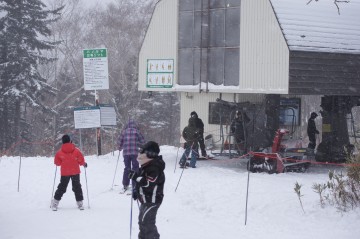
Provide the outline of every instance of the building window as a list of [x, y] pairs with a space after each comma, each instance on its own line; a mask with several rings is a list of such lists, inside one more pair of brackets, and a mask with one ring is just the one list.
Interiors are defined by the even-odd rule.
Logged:
[[240, 24], [240, 0], [180, 0], [179, 7], [178, 58], [178, 84], [183, 85], [195, 85], [201, 82], [208, 82], [216, 85], [235, 86], [239, 85]]
[[300, 125], [301, 99], [299, 98], [280, 98], [280, 100], [279, 121], [280, 125], [287, 126], [291, 126]]

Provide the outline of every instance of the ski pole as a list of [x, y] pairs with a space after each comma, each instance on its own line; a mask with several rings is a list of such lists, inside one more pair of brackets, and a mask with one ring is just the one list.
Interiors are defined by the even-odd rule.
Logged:
[[250, 168], [251, 166], [251, 158], [250, 156], [249, 163], [248, 173], [247, 184], [247, 188], [246, 197], [246, 201], [245, 216], [245, 226], [247, 222], [247, 213], [248, 199], [249, 183]]
[[133, 206], [133, 198], [131, 194], [130, 201], [131, 199], [131, 203], [130, 218], [130, 239], [132, 238], [132, 220]]
[[53, 199], [54, 191], [55, 182], [56, 178], [57, 170], [57, 166], [55, 166], [55, 174], [53, 183], [52, 196], [51, 194], [50, 208], [51, 208], [52, 203], [51, 203]]
[[[186, 166], [186, 163], [190, 154], [191, 152], [192, 154], [192, 150], [194, 143], [193, 143], [190, 149], [189, 153], [186, 157], [186, 160], [185, 160], [183, 169], [180, 176], [179, 180], [175, 189], [175, 193], [176, 192], [178, 187], [183, 174], [184, 170]], [[184, 153], [186, 156], [186, 149]]]
[[114, 176], [112, 184], [111, 190], [113, 190], [114, 182], [117, 170], [119, 159], [120, 155], [120, 151], [119, 149], [119, 153], [117, 161], [115, 170], [114, 175]]
[[22, 163], [21, 154], [20, 156], [19, 167], [18, 182], [18, 186], [17, 191], [19, 192], [20, 177], [21, 169], [21, 161]]
[[174, 172], [175, 174], [176, 168], [178, 156], [179, 151], [180, 147], [178, 147], [176, 159], [175, 164]]
[[86, 171], [86, 167], [84, 167], [85, 171], [85, 175], [86, 185], [87, 195], [88, 205], [89, 210], [90, 208], [89, 198], [88, 189], [87, 176]]

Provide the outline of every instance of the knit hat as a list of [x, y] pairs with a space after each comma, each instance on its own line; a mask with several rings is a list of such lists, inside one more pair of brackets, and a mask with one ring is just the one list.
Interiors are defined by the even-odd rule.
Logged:
[[68, 143], [72, 142], [71, 141], [70, 136], [68, 135], [63, 135], [62, 138], [62, 142], [63, 144]]
[[198, 116], [196, 112], [194, 111], [192, 111], [190, 115], [192, 117], [198, 118]]
[[140, 150], [139, 151], [141, 154], [144, 153], [146, 154], [148, 158], [156, 158], [160, 152], [159, 144], [153, 141], [149, 141], [145, 144], [140, 146]]
[[313, 112], [311, 114], [311, 118], [315, 118], [319, 115], [317, 113]]

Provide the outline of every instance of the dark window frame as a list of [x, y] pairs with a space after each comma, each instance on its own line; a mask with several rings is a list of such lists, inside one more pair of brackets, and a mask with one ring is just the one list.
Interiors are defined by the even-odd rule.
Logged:
[[284, 126], [299, 126], [301, 123], [301, 98], [280, 98], [279, 117], [279, 125]]

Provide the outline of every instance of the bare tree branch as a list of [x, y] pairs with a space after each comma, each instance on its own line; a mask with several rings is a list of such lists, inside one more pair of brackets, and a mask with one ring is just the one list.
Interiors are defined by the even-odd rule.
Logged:
[[[334, 3], [338, 11], [339, 16], [340, 14], [340, 9], [338, 4], [341, 3], [350, 3], [350, 0], [334, 0]], [[309, 0], [306, 5], [310, 4], [313, 0]], [[320, 0], [315, 0], [316, 2]]]

